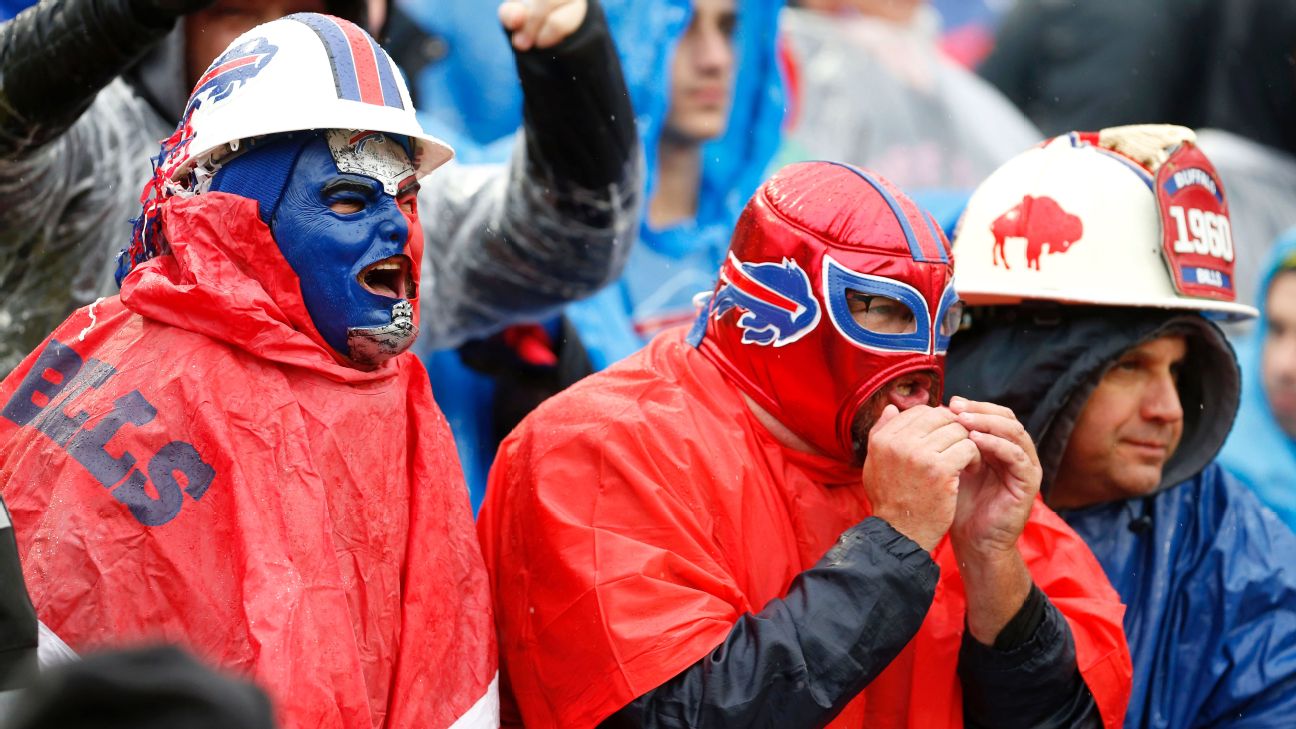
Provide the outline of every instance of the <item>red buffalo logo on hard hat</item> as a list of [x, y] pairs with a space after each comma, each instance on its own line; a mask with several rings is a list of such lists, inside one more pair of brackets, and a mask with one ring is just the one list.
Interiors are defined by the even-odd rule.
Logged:
[[1024, 238], [1026, 242], [1025, 254], [1028, 267], [1040, 270], [1039, 260], [1047, 245], [1049, 254], [1064, 253], [1083, 236], [1083, 224], [1079, 217], [1066, 212], [1056, 201], [1049, 197], [1036, 197], [1027, 195], [1016, 205], [993, 221], [990, 228], [996, 241], [993, 250], [994, 264], [1010, 269], [1004, 250], [1007, 238]]

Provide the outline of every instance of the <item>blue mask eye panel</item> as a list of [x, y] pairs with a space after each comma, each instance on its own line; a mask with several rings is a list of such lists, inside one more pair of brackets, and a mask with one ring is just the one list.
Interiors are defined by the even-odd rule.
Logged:
[[[842, 266], [829, 256], [823, 258], [824, 294], [830, 317], [838, 331], [849, 340], [866, 349], [888, 352], [929, 353], [931, 339], [931, 323], [927, 303], [923, 296], [913, 287], [891, 279], [857, 273]], [[901, 333], [889, 333], [870, 330], [859, 323], [850, 308], [848, 291], [858, 295], [883, 297], [906, 306], [912, 316], [913, 330]]]
[[959, 300], [951, 281], [943, 292], [936, 316], [937, 328], [935, 343], [935, 354], [943, 354], [947, 352], [951, 338], [958, 329], [962, 321], [963, 303]]

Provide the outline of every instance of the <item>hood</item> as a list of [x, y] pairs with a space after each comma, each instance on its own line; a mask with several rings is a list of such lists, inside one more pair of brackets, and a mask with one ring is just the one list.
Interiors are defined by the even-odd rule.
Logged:
[[1271, 411], [1261, 379], [1261, 359], [1263, 344], [1268, 325], [1268, 312], [1264, 304], [1272, 281], [1280, 268], [1290, 267], [1296, 258], [1296, 228], [1280, 237], [1268, 254], [1258, 290], [1256, 305], [1260, 312], [1257, 326], [1238, 342], [1238, 359], [1244, 373], [1241, 406], [1237, 424], [1220, 458], [1223, 464], [1255, 490], [1266, 503], [1280, 513], [1289, 524], [1296, 524], [1296, 496], [1291, 487], [1291, 480], [1296, 471], [1296, 444], [1282, 429]]
[[[1272, 281], [1281, 268], [1290, 268], [1296, 266], [1296, 228], [1291, 228], [1281, 235], [1269, 250], [1260, 271], [1254, 304], [1259, 314], [1254, 326], [1248, 333], [1236, 340], [1237, 359], [1241, 369], [1247, 375], [1243, 378], [1242, 395], [1242, 406], [1237, 430], [1251, 433], [1258, 436], [1260, 432], [1269, 430], [1282, 433], [1269, 408], [1261, 380], [1261, 359], [1263, 343], [1268, 326], [1269, 313], [1266, 306], [1266, 301]], [[1283, 451], [1292, 453], [1292, 462], [1296, 466], [1296, 444], [1291, 444], [1290, 438], [1264, 438], [1271, 446], [1283, 442], [1287, 444]]]
[[[709, 245], [722, 255], [740, 211], [761, 182], [778, 147], [784, 115], [785, 95], [776, 52], [778, 16], [783, 0], [745, 0], [738, 4], [739, 18], [735, 37], [736, 71], [729, 123], [724, 135], [702, 147], [703, 168], [696, 220], [658, 231], [643, 223], [640, 234], [643, 243], [664, 255], [677, 258]], [[677, 43], [690, 22], [692, 3], [688, 0], [648, 3], [625, 0], [605, 0], [603, 4], [620, 54], [646, 158], [645, 200], [650, 199], [655, 185], [655, 154], [670, 102], [670, 63]]]
[[[732, 108], [726, 134], [703, 147], [703, 168], [697, 219], [663, 231], [641, 226], [640, 240], [668, 257], [680, 258], [709, 245], [715, 252], [718, 266], [741, 209], [763, 179], [778, 146], [784, 113], [784, 90], [776, 51], [778, 16], [783, 0], [744, 0], [739, 3], [739, 19], [735, 39], [737, 66]], [[506, 36], [498, 31], [494, 7], [474, 0], [445, 0], [448, 10], [432, 12], [412, 1], [403, 3], [422, 28], [451, 44], [446, 55], [416, 80], [426, 99], [440, 99], [419, 115], [428, 132], [451, 141], [461, 162], [501, 162], [513, 151], [512, 142], [483, 138], [483, 130], [506, 129], [510, 135], [521, 123], [521, 91], [512, 64], [482, 63], [482, 57], [499, 58], [510, 52]], [[669, 104], [670, 61], [677, 43], [691, 21], [691, 0], [602, 0], [601, 4], [618, 51], [646, 160], [645, 199], [653, 192], [656, 149]], [[482, 104], [482, 72], [486, 77], [491, 104]]]
[[1185, 419], [1181, 444], [1165, 466], [1160, 489], [1180, 483], [1203, 469], [1217, 454], [1228, 434], [1239, 406], [1240, 375], [1235, 354], [1217, 326], [1196, 313], [1146, 309], [1041, 305], [979, 308], [971, 313], [971, 327], [955, 335], [948, 351], [945, 397], [959, 395], [1012, 408], [1035, 441], [1044, 473], [1042, 490], [1048, 494], [1077, 418], [1104, 373], [1127, 350], [1144, 341], [1168, 334], [1185, 334], [1190, 345], [1179, 391]]
[[162, 228], [171, 252], [140, 263], [122, 280], [121, 299], [126, 307], [141, 316], [216, 339], [261, 358], [314, 371], [333, 381], [352, 383], [385, 379], [397, 374], [396, 357], [372, 371], [357, 370], [340, 362], [313, 324], [302, 296], [299, 279], [282, 255], [267, 226], [259, 219], [257, 201], [217, 191], [187, 198], [171, 197], [162, 206]]
[[[1279, 237], [1269, 251], [1262, 267], [1254, 305], [1260, 312], [1255, 326], [1249, 336], [1239, 344], [1239, 361], [1244, 371], [1258, 373], [1260, 364], [1260, 344], [1268, 327], [1268, 314], [1266, 303], [1268, 292], [1274, 278], [1280, 269], [1289, 269], [1296, 268], [1296, 228], [1288, 230]], [[1259, 383], [1257, 378], [1248, 378], [1248, 382], [1258, 389]]]

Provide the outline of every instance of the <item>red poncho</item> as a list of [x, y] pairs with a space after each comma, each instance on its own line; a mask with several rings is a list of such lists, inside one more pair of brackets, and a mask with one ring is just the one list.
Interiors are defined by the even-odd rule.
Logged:
[[358, 729], [495, 725], [496, 658], [489, 596], [462, 477], [448, 427], [432, 398], [424, 369], [412, 355], [402, 355], [370, 373], [337, 364], [314, 331], [289, 324], [308, 320], [297, 281], [257, 213], [255, 201], [214, 193], [168, 203], [164, 220], [174, 253], [142, 264], [127, 278], [121, 296], [73, 313], [0, 387], [0, 489], [12, 512], [26, 579], [40, 619], [77, 650], [158, 640], [178, 642], [215, 664], [249, 674], [269, 690], [285, 729]]
[[[796, 574], [812, 566], [845, 530], [871, 513], [855, 468], [783, 447], [753, 417], [735, 388], [676, 331], [658, 337], [645, 350], [605, 372], [590, 377], [538, 409], [504, 442], [494, 467], [478, 526], [496, 603], [502, 655], [514, 699], [529, 729], [590, 727], [696, 662], [723, 641], [739, 618], [784, 595]], [[1132, 672], [1120, 621], [1124, 608], [1081, 539], [1040, 501], [1018, 544], [1035, 582], [1067, 618], [1074, 637], [1078, 665], [1108, 728], [1122, 726]], [[835, 727], [962, 727], [961, 687], [956, 672], [966, 601], [952, 550], [944, 541], [934, 555], [942, 571], [935, 599], [921, 630], [894, 662], [831, 725]]]

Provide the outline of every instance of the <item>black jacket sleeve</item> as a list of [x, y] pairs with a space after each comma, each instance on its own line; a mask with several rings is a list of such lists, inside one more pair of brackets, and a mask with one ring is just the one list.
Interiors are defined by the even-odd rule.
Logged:
[[982, 645], [966, 629], [960, 651], [958, 672], [963, 686], [965, 725], [971, 729], [985, 728], [1006, 729], [1065, 729], [1103, 726], [1092, 694], [1078, 671], [1072, 634], [1062, 614], [1036, 586], [1032, 587], [1026, 602], [996, 639], [994, 646]]
[[524, 97], [523, 112], [530, 172], [560, 186], [566, 180], [585, 190], [598, 190], [622, 181], [638, 148], [633, 113], [617, 53], [598, 0], [589, 0], [586, 16], [578, 30], [553, 48], [516, 53], [516, 62]]
[[6, 155], [43, 144], [63, 133], [89, 106], [99, 91], [136, 61], [168, 33], [182, 13], [208, 5], [212, 0], [54, 0], [30, 7], [0, 27], [0, 154]]
[[757, 614], [742, 617], [719, 647], [661, 686], [645, 694], [605, 721], [602, 726], [615, 729], [634, 727], [820, 727], [832, 719], [891, 662], [918, 631], [934, 597], [940, 569], [924, 550], [880, 519], [873, 516], [847, 531], [816, 565], [797, 576], [784, 599], [773, 600]]
[[27, 591], [18, 556], [17, 544], [7, 508], [0, 498], [0, 692], [26, 686], [36, 676], [38, 639], [37, 617]]

